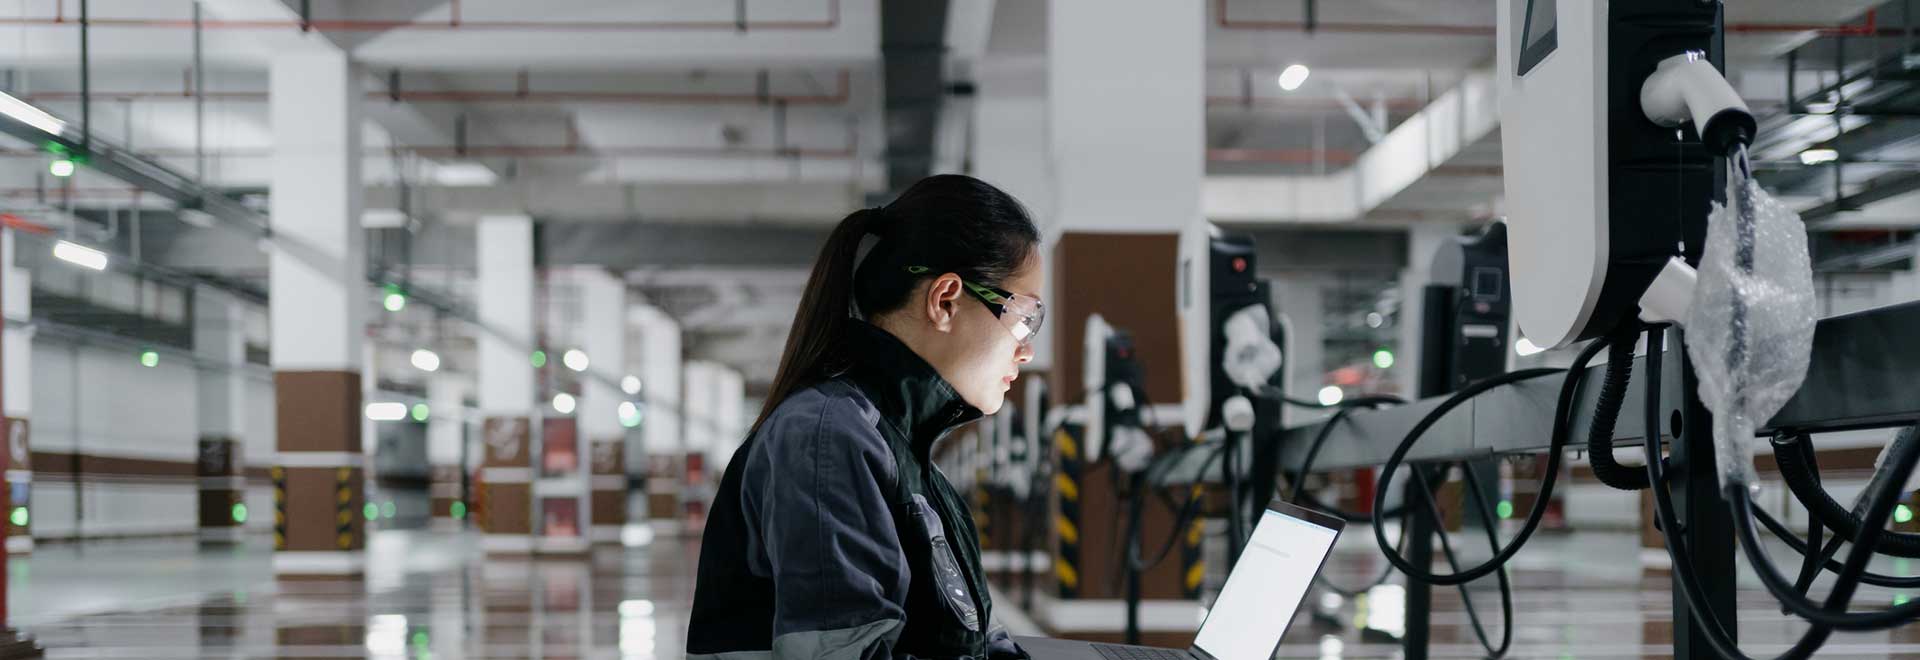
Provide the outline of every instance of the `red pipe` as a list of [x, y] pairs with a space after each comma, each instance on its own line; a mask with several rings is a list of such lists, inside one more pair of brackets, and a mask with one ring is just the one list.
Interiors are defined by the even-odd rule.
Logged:
[[[513, 90], [434, 90], [368, 91], [367, 99], [429, 103], [567, 103], [760, 105], [783, 102], [791, 106], [845, 106], [851, 95], [850, 70], [843, 69], [837, 74], [835, 90], [829, 94], [763, 96], [753, 93], [597, 92], [593, 91], [535, 91], [524, 88]], [[191, 90], [176, 91], [95, 91], [89, 93], [96, 101], [169, 100], [185, 101], [195, 98]], [[206, 92], [205, 99], [258, 102], [268, 100], [268, 93], [263, 91], [235, 91], [231, 92]], [[76, 101], [82, 96], [78, 91], [51, 91], [25, 94], [21, 99], [29, 101]]]
[[[674, 31], [833, 30], [840, 25], [840, 0], [829, 0], [828, 18], [817, 21], [534, 21], [517, 20], [463, 21], [456, 6], [447, 22], [430, 21], [317, 20], [306, 22], [295, 20], [203, 20], [200, 25], [206, 29], [295, 29], [325, 32], [380, 32], [400, 30], [463, 30], [590, 31]], [[193, 21], [185, 19], [111, 18], [89, 18], [92, 27], [125, 27], [194, 29]], [[22, 17], [0, 18], [0, 25], [52, 26], [78, 24], [66, 19], [62, 1], [54, 17]]]

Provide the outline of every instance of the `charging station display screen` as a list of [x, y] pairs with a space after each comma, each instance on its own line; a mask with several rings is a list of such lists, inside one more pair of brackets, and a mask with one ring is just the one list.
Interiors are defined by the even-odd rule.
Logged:
[[1193, 646], [1218, 660], [1266, 660], [1271, 657], [1334, 543], [1338, 531], [1267, 508], [1197, 635]]
[[1527, 0], [1525, 28], [1523, 32], [1517, 71], [1518, 75], [1525, 75], [1557, 47], [1557, 0]]

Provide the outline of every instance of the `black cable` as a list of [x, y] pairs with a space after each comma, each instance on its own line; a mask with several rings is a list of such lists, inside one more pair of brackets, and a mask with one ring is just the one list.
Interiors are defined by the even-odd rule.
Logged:
[[[1843, 538], [1853, 538], [1858, 536], [1863, 527], [1862, 516], [1842, 506], [1818, 484], [1813, 467], [1807, 463], [1805, 453], [1797, 447], [1784, 446], [1810, 442], [1802, 435], [1796, 435], [1782, 442], [1773, 443], [1775, 457], [1780, 472], [1789, 489], [1808, 511], [1810, 516]], [[1887, 531], [1874, 550], [1881, 554], [1909, 558], [1920, 558], [1920, 534]]]
[[1628, 322], [1602, 340], [1610, 345], [1604, 380], [1590, 425], [1587, 441], [1590, 464], [1597, 480], [1614, 489], [1628, 491], [1645, 490], [1648, 486], [1644, 471], [1622, 466], [1613, 455], [1615, 426], [1631, 379], [1634, 347], [1639, 334], [1639, 323]]
[[[1752, 510], [1756, 518], [1775, 536], [1797, 553], [1814, 558], [1816, 573], [1821, 568], [1838, 574], [1844, 566], [1831, 558], [1846, 539], [1838, 536], [1821, 551], [1808, 553], [1809, 544], [1790, 532], [1783, 523], [1761, 508], [1756, 507]], [[1891, 576], [1863, 571], [1861, 578], [1862, 583], [1897, 589], [1920, 589], [1920, 576]], [[1803, 595], [1808, 590], [1796, 582], [1795, 591]]]
[[[1138, 571], [1145, 571], [1162, 562], [1168, 557], [1180, 538], [1184, 536], [1198, 512], [1199, 505], [1205, 499], [1202, 495], [1192, 493], [1180, 508], [1170, 535], [1152, 561], [1140, 561], [1138, 550], [1139, 536], [1142, 531], [1137, 525], [1129, 524], [1127, 535], [1128, 552], [1133, 556], [1127, 558], [1129, 564], [1123, 564], [1123, 570], [1129, 566]], [[1191, 443], [1157, 460], [1146, 468], [1148, 478], [1143, 480], [1146, 490], [1152, 490], [1159, 480], [1151, 476], [1155, 467], [1164, 465], [1162, 471], [1177, 463], [1184, 453], [1207, 445], [1203, 443]], [[1226, 447], [1222, 444], [1203, 462], [1199, 474], [1203, 475], [1224, 453]], [[1142, 497], [1146, 493], [1136, 493], [1133, 497]]]
[[[1751, 492], [1741, 483], [1726, 487], [1726, 496], [1733, 508], [1734, 524], [1747, 559], [1770, 592], [1794, 614], [1815, 624], [1851, 631], [1869, 631], [1901, 626], [1920, 618], [1920, 601], [1904, 603], [1881, 611], [1850, 613], [1845, 611], [1845, 599], [1835, 608], [1831, 595], [1826, 609], [1793, 591], [1793, 587], [1773, 564], [1752, 523]], [[1920, 441], [1914, 438], [1920, 426], [1900, 432], [1903, 437], [1895, 440], [1893, 457], [1881, 468], [1890, 471], [1882, 474], [1892, 476], [1869, 495], [1866, 519], [1873, 522], [1861, 528], [1843, 569], [1859, 576], [1875, 552], [1877, 543], [1902, 495], [1901, 490], [1906, 480], [1920, 460]], [[1835, 594], [1843, 591], [1840, 586], [1835, 586]], [[1851, 593], [1850, 584], [1844, 591]]]
[[[1813, 552], [1802, 550], [1803, 560], [1801, 572], [1795, 585], [1797, 593], [1804, 595], [1810, 591], [1812, 583], [1826, 561], [1836, 554], [1841, 544], [1842, 536], [1836, 533], [1833, 543], [1829, 544], [1817, 555]], [[1823, 541], [1824, 527], [1817, 518], [1809, 516], [1807, 542], [1807, 548], [1822, 549]], [[1807, 459], [1807, 464], [1814, 472], [1814, 481], [1819, 482], [1817, 461], [1814, 456], [1810, 442], [1798, 443], [1803, 457]]]
[[1304, 487], [1305, 477], [1313, 472], [1313, 467], [1321, 450], [1330, 437], [1333, 429], [1348, 416], [1352, 410], [1364, 406], [1369, 407], [1390, 404], [1404, 404], [1406, 400], [1384, 394], [1353, 399], [1351, 403], [1343, 401], [1334, 414], [1323, 422], [1297, 470], [1292, 474], [1293, 486], [1289, 501], [1297, 504], [1304, 501], [1314, 508], [1338, 515], [1349, 523], [1370, 524], [1380, 520], [1404, 517], [1405, 502], [1400, 508], [1385, 510], [1376, 515], [1350, 512], [1328, 505], [1308, 493]]
[[[1470, 569], [1446, 575], [1435, 574], [1423, 567], [1417, 567], [1386, 545], [1382, 526], [1375, 525], [1375, 537], [1387, 559], [1410, 578], [1433, 584], [1450, 586], [1467, 583], [1497, 571], [1522, 548], [1537, 528], [1545, 513], [1555, 485], [1567, 439], [1570, 414], [1582, 373], [1595, 355], [1607, 345], [1603, 342], [1593, 342], [1580, 352], [1571, 368], [1566, 369], [1557, 406], [1550, 442], [1547, 474], [1543, 478], [1538, 498], [1525, 524], [1512, 542], [1489, 560]], [[1391, 478], [1421, 436], [1453, 408], [1487, 390], [1499, 386], [1563, 372], [1558, 369], [1527, 369], [1477, 381], [1456, 392], [1420, 420], [1400, 443], [1382, 468], [1375, 494], [1375, 508], [1383, 507]]]
[[[1501, 658], [1510, 649], [1513, 635], [1513, 603], [1512, 590], [1507, 573], [1504, 569], [1495, 572], [1500, 596], [1504, 623], [1502, 641], [1497, 647], [1491, 643], [1471, 597], [1467, 583], [1456, 585], [1476, 636], [1491, 658]], [[1499, 543], [1494, 529], [1497, 525], [1494, 514], [1487, 502], [1480, 495], [1480, 483], [1470, 468], [1463, 468], [1467, 473], [1468, 487], [1472, 489], [1482, 526], [1487, 533], [1490, 548], [1497, 550]], [[1426, 478], [1418, 468], [1411, 471], [1412, 477], [1422, 486], [1418, 491], [1428, 495], [1424, 497], [1429, 513], [1438, 524], [1442, 518], [1433, 494], [1438, 488], [1426, 484]], [[1440, 540], [1443, 553], [1451, 569], [1459, 572], [1459, 562], [1450, 542], [1450, 537], [1443, 525], [1435, 524], [1435, 530]]]
[[[1671, 494], [1665, 486], [1661, 434], [1649, 431], [1644, 437], [1649, 482], [1654, 485], [1655, 512], [1663, 531], [1665, 544], [1673, 559], [1675, 584], [1688, 606], [1692, 619], [1702, 628], [1703, 636], [1716, 653], [1723, 657], [1743, 660], [1747, 658], [1739, 649], [1702, 595], [1705, 590], [1691, 570], [1692, 556], [1676, 523], [1677, 517]], [[1654, 329], [1648, 333], [1648, 380], [1644, 410], [1648, 430], [1660, 428], [1660, 383], [1662, 330]], [[1857, 546], [1839, 575], [1826, 603], [1828, 610], [1843, 609], [1856, 589], [1871, 553], [1863, 551], [1863, 546]], [[1811, 657], [1830, 635], [1833, 629], [1816, 622], [1782, 658], [1796, 660]], [[1873, 538], [1857, 539], [1871, 543]]]

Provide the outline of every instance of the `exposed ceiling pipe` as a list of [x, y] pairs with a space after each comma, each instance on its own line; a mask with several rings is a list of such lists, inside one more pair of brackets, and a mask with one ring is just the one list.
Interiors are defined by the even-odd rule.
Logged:
[[[851, 70], [843, 69], [836, 74], [836, 88], [829, 94], [767, 94], [759, 92], [724, 93], [622, 92], [532, 90], [521, 80], [513, 90], [411, 90], [393, 89], [367, 92], [368, 99], [395, 102], [433, 103], [563, 103], [763, 105], [782, 102], [790, 106], [844, 106], [851, 97]], [[201, 99], [232, 101], [265, 102], [269, 97], [266, 91], [197, 92], [192, 86], [178, 91], [91, 91], [92, 98], [103, 100], [187, 101]], [[73, 91], [42, 91], [20, 96], [23, 100], [45, 102], [72, 101], [81, 94]]]
[[[1231, 18], [1228, 12], [1228, 0], [1215, 0], [1216, 25], [1224, 30], [1277, 31], [1321, 33], [1406, 35], [1410, 34], [1492, 38], [1496, 33], [1496, 26], [1490, 25], [1430, 23], [1331, 22], [1317, 19], [1296, 21], [1280, 20], [1251, 20]], [[1864, 17], [1864, 24], [1839, 26], [1806, 24], [1730, 23], [1725, 26], [1726, 32], [1739, 34], [1762, 33], [1790, 33], [1811, 32], [1823, 36], [1869, 36], [1904, 37], [1904, 30], [1878, 28], [1874, 10], [1869, 10]]]
[[[833, 30], [841, 24], [840, 0], [828, 0], [828, 16], [822, 20], [780, 20], [756, 21], [743, 19], [703, 21], [606, 21], [462, 20], [457, 1], [455, 0], [447, 21], [391, 20], [311, 19], [304, 16], [299, 20], [224, 20], [202, 21], [205, 29], [244, 30], [294, 29], [304, 31], [333, 32], [383, 32], [405, 30], [455, 31], [466, 30], [570, 31], [591, 32], [726, 31], [730, 32], [769, 31]], [[120, 27], [192, 29], [195, 23], [190, 19], [130, 18], [100, 18], [91, 20], [96, 27]], [[53, 16], [0, 18], [0, 25], [29, 26], [63, 26], [72, 24], [60, 9]]]
[[[788, 146], [762, 149], [717, 147], [677, 147], [638, 145], [589, 146], [571, 140], [565, 145], [471, 145], [371, 147], [363, 150], [364, 155], [383, 157], [410, 154], [431, 158], [465, 157], [470, 158], [505, 157], [651, 157], [655, 158], [788, 157], [815, 159], [848, 159], [857, 156], [854, 142], [838, 148], [812, 148]], [[233, 158], [263, 158], [272, 156], [274, 152], [271, 148], [236, 149], [204, 151], [208, 157]], [[154, 149], [128, 152], [137, 156], [151, 158], [191, 158], [197, 154], [193, 149]], [[44, 159], [48, 156], [40, 150], [0, 149], [0, 159]]]

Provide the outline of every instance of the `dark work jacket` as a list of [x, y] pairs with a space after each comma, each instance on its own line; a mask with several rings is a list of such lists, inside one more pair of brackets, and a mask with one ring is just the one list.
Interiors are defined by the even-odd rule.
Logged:
[[929, 459], [932, 446], [954, 428], [981, 417], [927, 362], [889, 333], [862, 322], [853, 323], [855, 363], [846, 373], [790, 394], [737, 450], [722, 477], [704, 533], [686, 649], [691, 660], [740, 660], [765, 657], [840, 660], [985, 657], [1019, 653], [1002, 632], [989, 630], [991, 604], [979, 560], [978, 537], [966, 502]]

